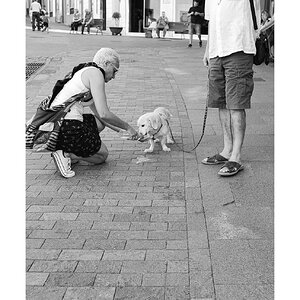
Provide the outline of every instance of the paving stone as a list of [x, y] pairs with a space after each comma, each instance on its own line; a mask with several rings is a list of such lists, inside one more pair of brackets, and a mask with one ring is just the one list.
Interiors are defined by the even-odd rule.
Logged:
[[164, 288], [162, 287], [119, 287], [116, 289], [115, 300], [127, 299], [136, 300], [164, 300]]
[[185, 240], [169, 240], [168, 242], [167, 240], [167, 245], [166, 249], [175, 250], [184, 250], [188, 248], [187, 243], [187, 241]]
[[166, 242], [161, 240], [128, 240], [125, 248], [127, 250], [138, 249], [142, 250], [155, 249], [165, 249], [166, 247]]
[[62, 251], [59, 256], [59, 260], [101, 260], [101, 259], [103, 255], [103, 251], [101, 250], [68, 250], [68, 249]]
[[43, 214], [40, 219], [41, 220], [76, 220], [79, 214], [77, 213], [43, 213]]
[[186, 260], [188, 257], [188, 251], [186, 250], [147, 250], [146, 259], [147, 260]]
[[46, 260], [57, 259], [60, 253], [60, 250], [56, 250], [40, 249], [27, 249], [26, 252], [26, 258], [35, 260], [38, 259], [42, 259]]
[[97, 274], [89, 273], [51, 273], [48, 278], [45, 284], [47, 286], [64, 287], [68, 287], [72, 286], [76, 287], [85, 286], [92, 286], [94, 282], [96, 275]]
[[109, 231], [95, 230], [83, 230], [75, 229], [77, 230], [72, 230], [70, 235], [69, 238], [76, 238], [80, 239], [81, 238], [92, 239], [96, 238], [97, 239], [107, 239], [109, 234]]
[[96, 213], [98, 211], [98, 207], [92, 206], [65, 206], [63, 210], [64, 213]]
[[56, 232], [53, 230], [33, 230], [29, 236], [31, 238], [42, 238], [47, 239], [52, 238], [56, 239], [54, 238], [64, 239], [68, 237], [69, 233], [70, 232]]
[[167, 230], [168, 225], [166, 224], [168, 223], [158, 222], [131, 222], [130, 229], [131, 230], [135, 231], [134, 230], [138, 231], [142, 230], [151, 231], [158, 231]]
[[29, 249], [36, 249], [41, 248], [41, 247], [43, 244], [45, 240], [43, 239], [28, 239], [27, 237], [26, 242], [26, 248]]
[[141, 286], [142, 282], [142, 275], [140, 274], [129, 274], [124, 273], [120, 274], [97, 274], [94, 286], [122, 287], [135, 286]]
[[70, 238], [66, 239], [46, 239], [46, 240], [42, 247], [44, 249], [82, 249], [85, 242], [85, 240], [83, 239], [79, 239]]
[[189, 284], [189, 275], [185, 273], [167, 273], [166, 276], [166, 286], [188, 286]]
[[130, 207], [137, 206], [141, 207], [142, 206], [150, 207], [152, 203], [152, 200], [148, 199], [144, 200], [128, 199], [120, 199], [118, 205], [119, 206], [128, 206]]
[[170, 273], [188, 273], [189, 271], [189, 266], [188, 261], [183, 261], [169, 260], [167, 266], [167, 272]]
[[29, 286], [43, 286], [47, 279], [49, 275], [49, 273], [28, 273], [27, 271], [26, 276], [26, 285]]
[[51, 230], [56, 222], [57, 221], [26, 221], [26, 229], [31, 229], [33, 230], [35, 229], [48, 230], [46, 229]]
[[146, 231], [132, 231], [134, 230], [128, 231], [123, 231], [119, 230], [121, 231], [110, 231], [109, 238], [110, 239], [120, 239], [125, 240], [123, 239], [130, 240], [136, 240], [147, 239], [148, 232]]
[[27, 214], [26, 212], [26, 221], [30, 221], [39, 220], [43, 214], [41, 213], [32, 213], [28, 212]]
[[66, 288], [62, 287], [43, 287], [31, 286], [27, 286], [26, 289], [26, 299], [29, 300], [59, 300], [63, 299], [63, 297], [66, 291]]
[[181, 287], [175, 287], [171, 286], [173, 287], [166, 287], [165, 295], [165, 299], [168, 300], [190, 300], [190, 294], [189, 287], [179, 286]]
[[159, 239], [168, 240], [185, 240], [187, 237], [186, 231], [149, 231], [148, 239], [152, 239], [155, 240]]
[[190, 275], [190, 289], [191, 297], [194, 298], [213, 298], [214, 296], [214, 287], [213, 282], [212, 275], [211, 271], [203, 271], [199, 272], [192, 272]]
[[260, 285], [248, 284], [246, 285], [243, 284], [239, 285], [216, 285], [216, 293], [217, 299], [228, 300], [238, 300], [242, 299], [253, 300], [261, 299], [272, 300], [274, 299], [274, 286], [272, 285]]
[[91, 239], [87, 239], [85, 244], [84, 245], [84, 249], [104, 250], [121, 250], [125, 249], [126, 240], [117, 240], [109, 239], [107, 240], [103, 239], [93, 238]]
[[86, 199], [83, 205], [90, 206], [117, 206], [119, 201], [120, 200], [112, 199]]
[[120, 273], [121, 269], [122, 263], [121, 261], [101, 261], [95, 260], [97, 261], [79, 261], [78, 265], [76, 269], [76, 272], [86, 273], [109, 274], [116, 274]]
[[185, 222], [186, 220], [186, 215], [184, 214], [152, 214], [151, 217], [151, 222]]
[[115, 214], [113, 221], [116, 222], [149, 222], [150, 220], [151, 215], [149, 214]]
[[94, 221], [92, 229], [112, 230], [129, 230], [130, 224], [130, 222], [102, 222]]
[[159, 206], [155, 207], [139, 207], [135, 206], [133, 212], [135, 214], [167, 214], [168, 212], [168, 207]]
[[65, 295], [63, 299], [66, 300], [85, 300], [89, 299], [98, 300], [114, 300], [115, 288], [111, 287], [68, 287]]
[[50, 273], [57, 272], [72, 272], [74, 271], [77, 264], [77, 262], [75, 261], [67, 261], [49, 260], [35, 260], [30, 269], [30, 272], [46, 272]]
[[168, 222], [168, 230], [171, 231], [186, 231], [187, 229], [187, 223], [185, 222]]
[[138, 260], [136, 261], [145, 259], [146, 251], [140, 250], [108, 250], [106, 251], [105, 251], [103, 256], [103, 260]]
[[63, 210], [63, 206], [46, 205], [31, 205], [27, 211], [28, 212], [44, 212], [42, 213], [49, 212], [61, 212]]
[[56, 232], [68, 232], [68, 233], [72, 230], [82, 230], [91, 229], [93, 224], [93, 221], [87, 220], [82, 221], [78, 221], [58, 220], [58, 222], [57, 220], [53, 229]]
[[143, 276], [143, 280], [142, 284], [143, 286], [158, 287], [164, 287], [166, 283], [166, 274], [162, 273], [163, 274], [144, 274]]
[[[41, 206], [47, 205], [51, 202], [52, 198], [50, 196], [49, 198], [43, 197], [44, 198], [40, 197], [28, 197], [28, 195], [26, 195], [26, 204], [29, 205], [43, 205]], [[29, 175], [25, 176], [28, 177], [28, 176]]]
[[165, 273], [166, 271], [166, 262], [162, 261], [124, 261], [123, 263], [121, 272], [124, 273]]
[[161, 200], [153, 200], [152, 206], [160, 206], [177, 207], [185, 207], [185, 201], [181, 200], [169, 200], [163, 199]]

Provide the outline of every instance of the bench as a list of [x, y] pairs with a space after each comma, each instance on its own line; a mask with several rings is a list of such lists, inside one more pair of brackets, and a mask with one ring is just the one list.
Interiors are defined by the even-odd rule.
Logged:
[[188, 33], [188, 23], [186, 22], [170, 22], [168, 23], [169, 27], [168, 31], [174, 31], [176, 33], [184, 34]]

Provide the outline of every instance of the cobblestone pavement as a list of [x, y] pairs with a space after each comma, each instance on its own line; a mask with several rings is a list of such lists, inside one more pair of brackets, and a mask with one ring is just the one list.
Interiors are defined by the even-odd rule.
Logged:
[[[256, 87], [253, 97], [253, 107], [248, 113], [248, 124], [244, 150], [245, 170], [235, 177], [226, 179], [217, 177], [218, 167], [209, 167], [199, 164], [202, 158], [221, 149], [221, 134], [216, 110], [209, 111], [205, 138], [200, 146], [193, 153], [184, 153], [175, 145], [171, 145], [172, 152], [164, 153], [157, 144], [153, 154], [144, 154], [146, 144], [122, 139], [109, 129], [105, 129], [102, 138], [110, 153], [107, 163], [95, 167], [81, 162], [73, 167], [77, 175], [69, 180], [60, 177], [49, 154], [39, 154], [27, 150], [26, 169], [26, 269], [27, 299], [104, 299], [179, 299], [215, 299], [242, 300], [273, 299], [273, 66], [255, 67], [255, 79]], [[114, 47], [121, 55], [121, 68], [116, 79], [107, 85], [108, 102], [112, 111], [135, 126], [138, 116], [159, 106], [166, 106], [172, 112], [171, 127], [176, 141], [181, 148], [190, 149], [200, 137], [206, 98], [207, 69], [202, 66], [203, 48], [187, 49], [185, 40], [153, 40], [129, 37], [101, 37], [98, 44], [90, 37], [80, 37], [85, 39], [81, 46], [72, 47], [72, 38], [64, 34], [66, 46], [64, 50], [47, 56], [46, 46], [54, 47], [58, 40], [53, 35], [42, 39], [40, 44], [43, 54], [28, 56], [28, 60], [46, 58], [46, 64], [27, 81], [27, 119], [33, 114], [37, 105], [51, 90], [56, 80], [61, 78], [77, 63], [90, 60], [98, 48], [105, 46]], [[29, 32], [27, 38], [30, 42], [33, 33]], [[150, 160], [141, 162], [145, 158]]]

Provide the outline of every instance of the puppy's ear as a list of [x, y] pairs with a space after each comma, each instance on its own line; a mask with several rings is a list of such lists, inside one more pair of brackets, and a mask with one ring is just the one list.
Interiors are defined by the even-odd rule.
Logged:
[[161, 119], [159, 115], [160, 114], [151, 114], [151, 116], [149, 118], [150, 123], [153, 129], [158, 129], [161, 124]]

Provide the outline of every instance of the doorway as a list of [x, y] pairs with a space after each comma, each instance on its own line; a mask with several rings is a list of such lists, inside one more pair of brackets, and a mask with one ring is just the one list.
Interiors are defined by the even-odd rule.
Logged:
[[129, 0], [129, 32], [144, 32], [143, 27], [143, 17], [144, 5], [144, 1], [138, 0]]

